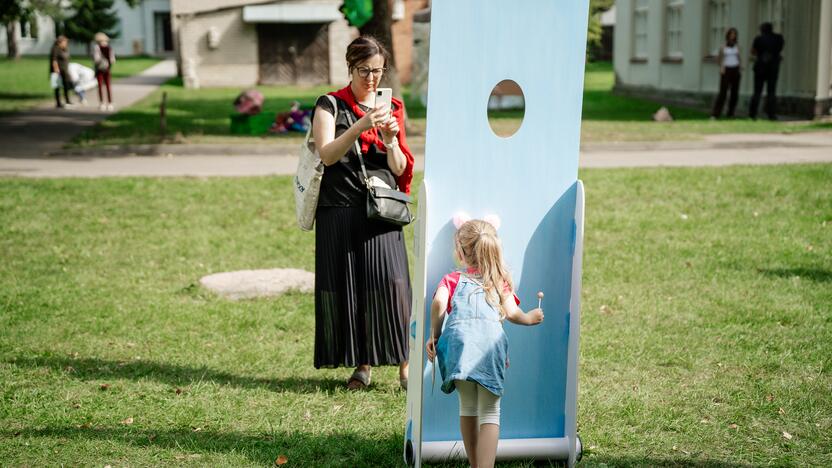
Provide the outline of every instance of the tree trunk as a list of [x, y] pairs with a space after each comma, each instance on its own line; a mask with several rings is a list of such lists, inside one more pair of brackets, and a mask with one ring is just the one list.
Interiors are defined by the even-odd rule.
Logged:
[[17, 21], [11, 21], [6, 23], [7, 39], [7, 57], [10, 59], [14, 59], [16, 60], [20, 58], [16, 35], [16, 29]]
[[361, 35], [369, 35], [375, 37], [389, 51], [390, 55], [387, 66], [388, 69], [383, 76], [381, 84], [383, 86], [392, 88], [394, 97], [402, 98], [401, 89], [401, 85], [396, 66], [395, 55], [393, 50], [391, 8], [390, 0], [373, 0], [373, 16], [366, 24], [359, 29]]

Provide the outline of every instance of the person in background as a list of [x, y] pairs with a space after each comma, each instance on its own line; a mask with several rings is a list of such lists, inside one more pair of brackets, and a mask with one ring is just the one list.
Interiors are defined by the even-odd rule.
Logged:
[[74, 85], [74, 91], [79, 98], [82, 105], [87, 105], [86, 91], [96, 86], [95, 77], [95, 73], [93, 70], [78, 63], [73, 62], [68, 65], [68, 74]]
[[754, 90], [750, 105], [749, 114], [752, 119], [756, 119], [763, 86], [766, 85], [766, 99], [765, 112], [770, 120], [776, 120], [777, 105], [776, 88], [782, 51], [785, 43], [783, 35], [774, 33], [772, 23], [766, 22], [760, 26], [760, 34], [754, 40], [752, 45], [751, 54], [754, 60]]
[[738, 33], [737, 29], [732, 27], [726, 33], [724, 45], [720, 47], [718, 55], [718, 63], [720, 67], [720, 81], [719, 92], [714, 105], [711, 116], [714, 120], [720, 117], [723, 109], [727, 93], [730, 89], [730, 97], [726, 116], [733, 119], [739, 95], [739, 86], [741, 77], [740, 54], [739, 46], [737, 44]]
[[[111, 69], [116, 60], [113, 48], [109, 46], [109, 38], [103, 31], [95, 34], [95, 43], [92, 48], [92, 55], [96, 77], [98, 84], [99, 110], [113, 111], [114, 107], [112, 103], [111, 80]], [[103, 97], [103, 91], [106, 86], [107, 104], [105, 105]]]
[[[57, 108], [65, 108], [64, 104], [61, 103], [60, 96], [60, 88], [63, 88], [64, 100], [67, 105], [71, 105], [69, 97], [69, 91], [73, 86], [72, 82], [69, 76], [68, 68], [70, 59], [70, 55], [68, 47], [68, 38], [60, 34], [56, 39], [54, 44], [51, 50], [49, 67], [50, 79], [53, 73], [57, 74], [60, 78], [60, 86], [53, 86], [55, 99]], [[52, 80], [53, 84], [57, 80]]]

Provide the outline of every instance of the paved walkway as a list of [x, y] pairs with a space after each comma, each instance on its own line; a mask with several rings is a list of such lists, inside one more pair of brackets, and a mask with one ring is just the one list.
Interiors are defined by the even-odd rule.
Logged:
[[[7, 163], [6, 158], [24, 158], [41, 157], [57, 152], [69, 141], [84, 130], [105, 119], [111, 113], [98, 110], [97, 90], [93, 89], [88, 92], [89, 105], [85, 106], [78, 105], [67, 109], [56, 109], [53, 102], [41, 107], [0, 117], [0, 154], [4, 161], [0, 165], [4, 173]], [[176, 75], [176, 65], [174, 60], [163, 60], [137, 75], [115, 81], [111, 86], [116, 109], [127, 107], [145, 97], [165, 82]]]
[[[0, 157], [0, 175], [13, 175], [31, 177], [167, 176], [247, 176], [293, 174], [297, 163], [297, 144], [263, 144], [250, 146], [188, 145], [173, 145], [145, 146], [61, 155], [48, 157]], [[703, 141], [681, 142], [625, 143], [588, 145], [581, 149], [580, 167], [720, 166], [746, 164], [832, 163], [832, 132], [811, 132], [794, 134], [748, 134], [707, 136]], [[424, 148], [414, 146], [417, 171], [424, 168]]]

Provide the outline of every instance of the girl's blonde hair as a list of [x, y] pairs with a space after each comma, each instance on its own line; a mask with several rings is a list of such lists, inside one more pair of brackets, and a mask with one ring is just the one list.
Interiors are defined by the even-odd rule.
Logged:
[[502, 319], [506, 315], [500, 306], [513, 289], [511, 277], [503, 261], [501, 245], [495, 227], [491, 224], [482, 220], [469, 220], [460, 226], [455, 235], [458, 254], [465, 263], [479, 272], [487, 302], [498, 309]]

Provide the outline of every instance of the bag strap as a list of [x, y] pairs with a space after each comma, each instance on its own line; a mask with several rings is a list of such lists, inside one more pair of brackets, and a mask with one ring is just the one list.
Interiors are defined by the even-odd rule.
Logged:
[[[335, 116], [337, 116], [337, 109], [338, 111], [337, 101], [335, 97], [328, 94], [323, 95], [326, 96], [333, 106]], [[306, 135], [305, 140], [307, 143], [314, 143], [314, 138], [312, 134], [312, 125], [310, 125]], [[314, 118], [314, 113], [313, 116]]]
[[[359, 159], [364, 179], [365, 186], [370, 189], [369, 177], [368, 176], [363, 159], [363, 155], [360, 146], [358, 142], [359, 136], [354, 142], [354, 147]], [[350, 127], [354, 124], [353, 115], [351, 109], [345, 109], [345, 113]]]

